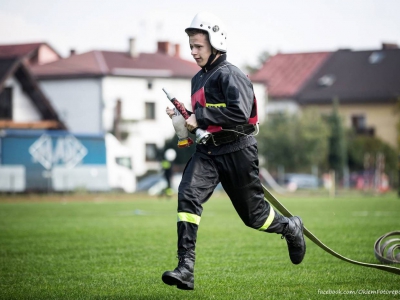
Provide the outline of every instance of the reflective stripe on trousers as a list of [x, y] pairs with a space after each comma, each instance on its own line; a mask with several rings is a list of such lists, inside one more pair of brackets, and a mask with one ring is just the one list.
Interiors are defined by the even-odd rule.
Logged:
[[199, 225], [201, 218], [200, 216], [193, 214], [189, 213], [179, 212], [178, 215], [178, 222], [187, 222], [192, 223], [198, 225]]

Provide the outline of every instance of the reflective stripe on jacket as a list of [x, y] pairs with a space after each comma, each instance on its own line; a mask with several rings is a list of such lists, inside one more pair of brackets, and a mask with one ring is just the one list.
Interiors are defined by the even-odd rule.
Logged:
[[215, 132], [219, 131], [223, 128], [231, 128], [238, 125], [249, 124], [256, 124], [258, 120], [257, 113], [257, 104], [253, 89], [252, 83], [244, 73], [235, 66], [226, 61], [226, 55], [222, 55], [212, 66], [212, 68], [206, 71], [202, 69], [192, 78], [192, 107], [193, 111], [196, 115], [197, 122], [200, 128], [206, 129], [210, 132]]

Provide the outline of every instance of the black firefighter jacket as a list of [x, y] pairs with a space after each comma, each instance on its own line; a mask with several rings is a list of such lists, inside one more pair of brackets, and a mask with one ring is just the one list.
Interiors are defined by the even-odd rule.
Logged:
[[[192, 108], [196, 116], [198, 126], [203, 129], [208, 129], [210, 125], [219, 126], [223, 128], [233, 128], [239, 125], [248, 124], [254, 105], [254, 93], [252, 84], [248, 77], [238, 68], [227, 61], [225, 53], [217, 59], [211, 66], [206, 69], [202, 68], [192, 79], [191, 85], [192, 101]], [[216, 146], [210, 143], [197, 145], [197, 151], [205, 153], [209, 155], [219, 155], [240, 150], [257, 143], [254, 136], [244, 136], [233, 142]], [[193, 96], [199, 91], [204, 87], [204, 94], [207, 105], [203, 107], [200, 103], [193, 101]]]

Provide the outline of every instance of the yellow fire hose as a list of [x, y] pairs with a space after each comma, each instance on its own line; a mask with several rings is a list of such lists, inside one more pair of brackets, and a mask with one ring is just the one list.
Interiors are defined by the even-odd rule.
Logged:
[[[334, 256], [344, 261], [354, 264], [366, 267], [374, 268], [399, 275], [400, 275], [400, 268], [390, 267], [392, 266], [374, 264], [359, 262], [345, 257], [334, 251], [325, 245], [306, 228], [304, 226], [304, 235], [310, 239], [314, 243], [325, 251]], [[282, 214], [287, 217], [292, 217], [293, 215], [273, 196], [263, 185], [264, 194], [265, 198]]]

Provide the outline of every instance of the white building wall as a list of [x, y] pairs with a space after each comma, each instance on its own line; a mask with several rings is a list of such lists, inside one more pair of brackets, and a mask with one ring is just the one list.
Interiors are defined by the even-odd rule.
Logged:
[[41, 120], [41, 115], [39, 111], [33, 103], [31, 99], [23, 92], [22, 87], [18, 80], [17, 81], [14, 77], [10, 77], [5, 83], [5, 87], [12, 88], [12, 101], [13, 121], [18, 122], [28, 122], [37, 121]]
[[24, 165], [0, 165], [0, 192], [21, 192], [25, 191], [26, 185], [26, 169]]
[[[165, 110], [167, 106], [172, 106], [162, 89], [165, 88], [190, 109], [191, 79], [153, 78], [113, 77], [105, 77], [102, 84], [103, 92], [104, 109], [103, 114], [103, 121], [106, 130], [111, 130], [113, 122], [115, 108], [117, 100], [120, 100], [122, 105], [122, 130], [130, 132], [124, 144], [132, 150], [134, 159], [133, 164], [136, 175], [141, 176], [150, 170], [159, 169], [159, 162], [145, 162], [145, 152], [146, 144], [156, 144], [159, 149], [164, 145], [166, 139], [171, 138], [175, 133], [172, 124], [171, 119], [166, 115]], [[145, 120], [145, 102], [151, 102], [155, 103], [155, 120]], [[152, 86], [149, 90], [148, 86], [150, 81]]]
[[266, 106], [268, 105], [268, 98], [265, 85], [261, 83], [253, 83], [253, 87], [254, 91], [257, 101], [257, 103], [259, 123], [263, 123], [266, 118], [265, 113]]
[[291, 99], [280, 99], [273, 101], [269, 101], [265, 111], [268, 116], [268, 114], [285, 113], [290, 114], [290, 115], [299, 113], [300, 112], [300, 108], [297, 102]]
[[96, 134], [103, 133], [102, 114], [101, 91], [101, 78], [81, 78], [79, 79], [40, 80], [40, 84], [43, 91], [51, 102], [58, 114], [60, 118], [66, 125], [69, 130], [73, 133], [83, 133]]

